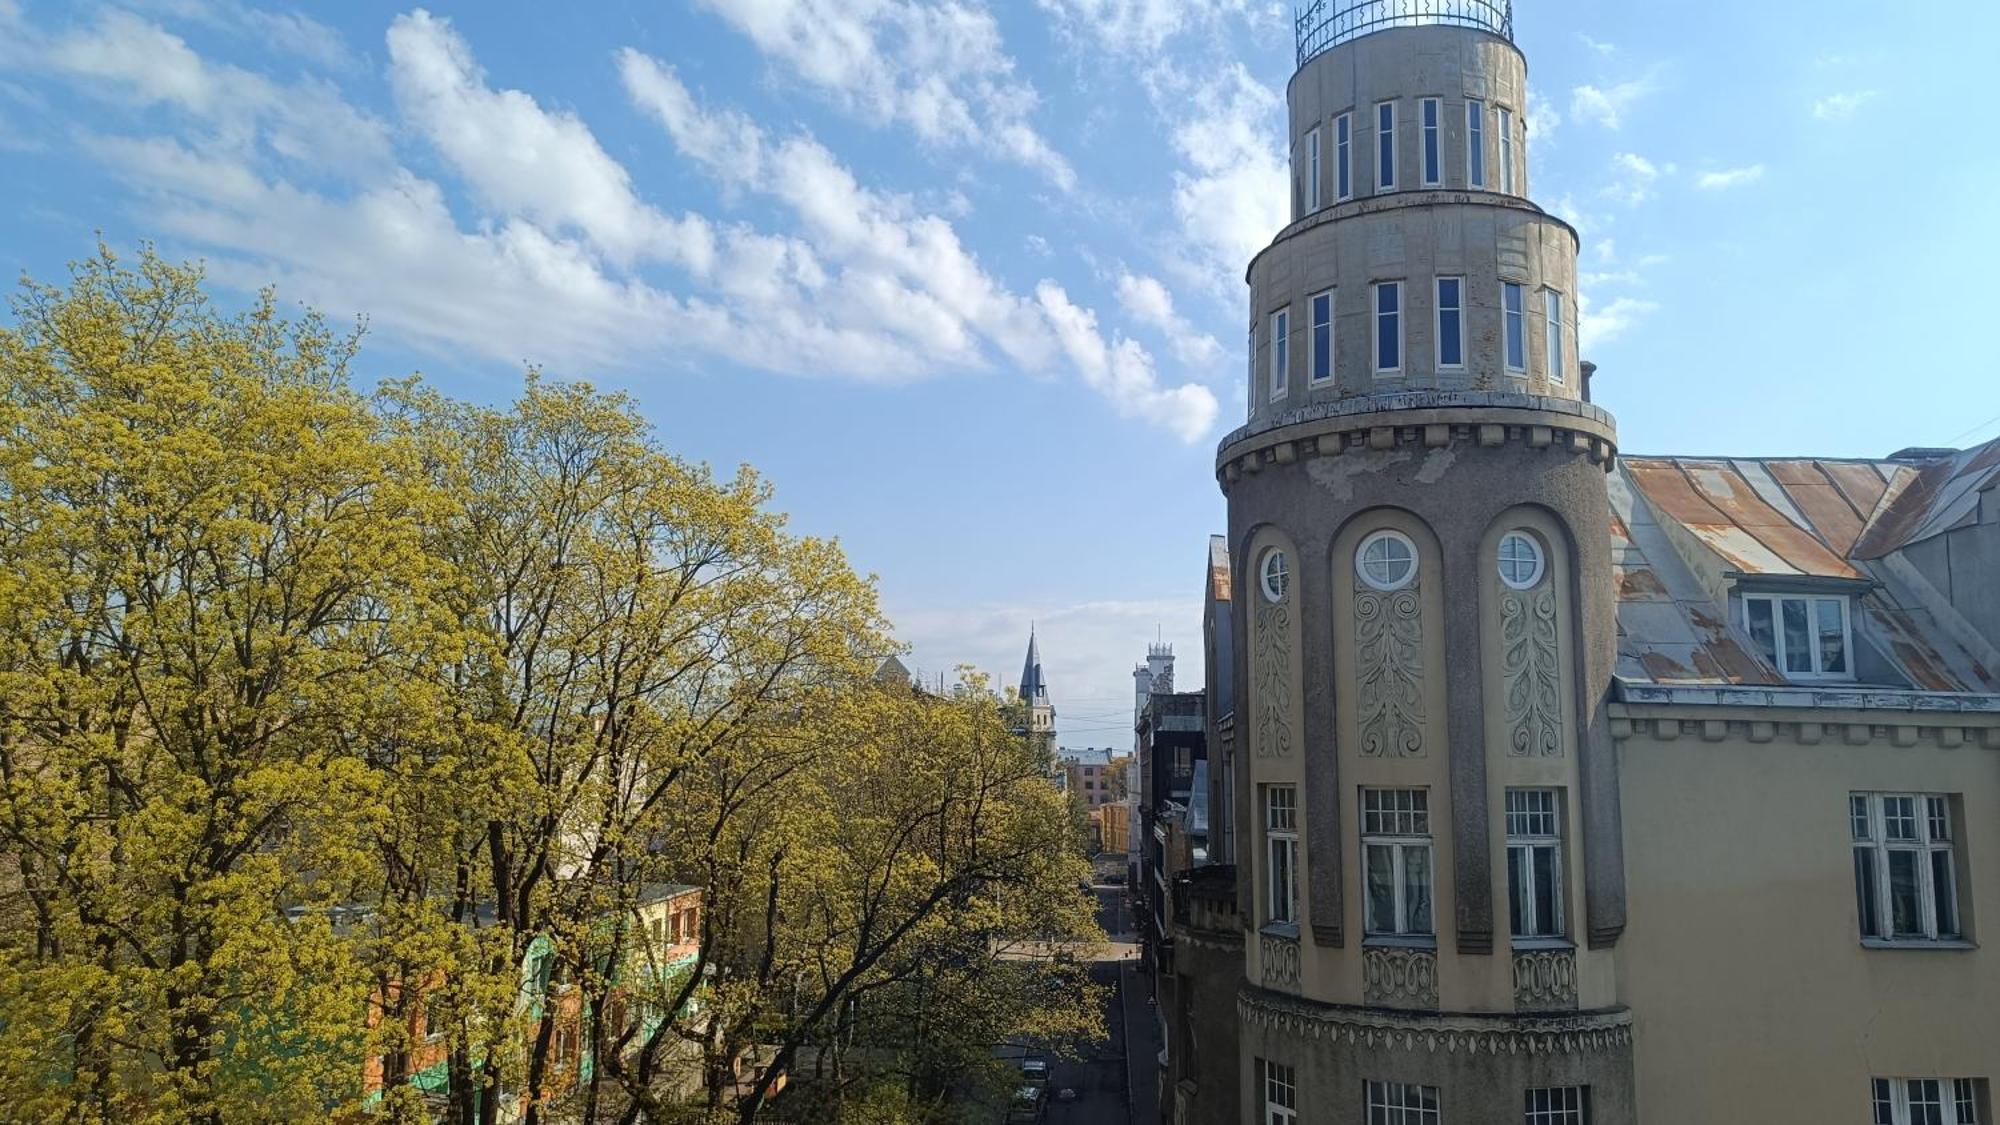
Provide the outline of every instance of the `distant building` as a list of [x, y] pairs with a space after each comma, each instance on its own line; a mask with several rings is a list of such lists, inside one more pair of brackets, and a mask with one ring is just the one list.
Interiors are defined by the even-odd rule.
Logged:
[[1015, 703], [1015, 731], [1044, 747], [1053, 748], [1056, 743], [1056, 712], [1050, 698], [1035, 633], [1032, 628]]
[[[1576, 354], [1578, 234], [1529, 200], [1526, 67], [1501, 0], [1327, 0], [1304, 9], [1289, 94], [1292, 222], [1251, 262], [1250, 418], [1217, 448], [1229, 534], [1211, 549], [1204, 646], [1230, 688], [1211, 680], [1211, 761], [1227, 762], [1233, 858], [1179, 878], [1163, 945], [1171, 1117], [1178, 1125], [1762, 1122], [1993, 1125], [1990, 1085], [2000, 1064], [2000, 959], [1980, 913], [2000, 909], [2000, 440], [1972, 450], [1908, 450], [1883, 460], [1627, 458]], [[1152, 750], [1143, 808], [1162, 843], [1176, 784]], [[1200, 987], [1223, 962], [1182, 975], [1193, 949], [1225, 959], [1231, 922], [1243, 939], [1231, 990]]]

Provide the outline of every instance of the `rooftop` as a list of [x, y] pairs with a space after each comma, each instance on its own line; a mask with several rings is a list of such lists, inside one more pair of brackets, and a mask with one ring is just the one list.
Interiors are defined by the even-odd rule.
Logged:
[[1372, 33], [1399, 27], [1444, 26], [1479, 29], [1512, 41], [1512, 19], [1511, 0], [1316, 0], [1295, 12], [1295, 37], [1298, 66], [1302, 67], [1312, 58], [1336, 46]]
[[1881, 659], [1872, 676], [1862, 667], [1856, 684], [1927, 693], [2000, 693], [2000, 665], [1992, 648], [1898, 552], [1981, 519], [1980, 493], [2000, 482], [2000, 439], [1966, 451], [1908, 451], [1890, 459], [1622, 457], [1610, 479], [1619, 636], [1618, 679], [1627, 686], [1782, 687], [1791, 683], [1752, 644], [1729, 610], [1729, 591], [1740, 583], [1847, 593], [1853, 596], [1852, 633], [1858, 647]]

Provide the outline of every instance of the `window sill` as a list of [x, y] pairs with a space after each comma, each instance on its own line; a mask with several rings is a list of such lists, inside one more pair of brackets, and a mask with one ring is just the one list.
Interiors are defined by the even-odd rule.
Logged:
[[1516, 951], [1561, 950], [1572, 950], [1576, 948], [1574, 942], [1564, 937], [1516, 937], [1511, 940], [1511, 948]]
[[1371, 934], [1364, 936], [1362, 944], [1364, 948], [1371, 947], [1426, 949], [1435, 950], [1437, 946], [1436, 935], [1407, 935]]
[[1300, 927], [1297, 922], [1269, 922], [1260, 928], [1259, 933], [1266, 936], [1283, 938], [1295, 941], [1299, 939]]
[[1867, 937], [1860, 940], [1864, 949], [1891, 950], [1971, 951], [1979, 948], [1976, 942], [1964, 939], [1886, 939]]

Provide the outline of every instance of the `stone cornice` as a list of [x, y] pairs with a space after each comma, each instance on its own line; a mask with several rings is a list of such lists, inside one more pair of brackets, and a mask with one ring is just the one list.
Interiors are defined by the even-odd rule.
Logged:
[[1260, 260], [1301, 235], [1321, 226], [1366, 215], [1410, 209], [1455, 205], [1486, 207], [1516, 211], [1561, 228], [1580, 244], [1580, 237], [1573, 226], [1559, 217], [1551, 214], [1524, 196], [1481, 190], [1433, 188], [1429, 189], [1403, 189], [1377, 195], [1366, 195], [1319, 209], [1293, 222], [1278, 233], [1268, 245], [1253, 256], [1245, 269], [1246, 282], [1253, 275]]
[[1692, 741], [1721, 742], [1734, 740], [1760, 744], [1779, 742], [1808, 746], [1844, 744], [1851, 746], [1880, 745], [1907, 748], [1924, 743], [1947, 749], [1971, 746], [2000, 751], [2000, 715], [1923, 712], [1903, 712], [1892, 715], [1780, 710], [1726, 712], [1714, 705], [1636, 706], [1613, 703], [1608, 709], [1611, 736], [1618, 742], [1644, 738], [1655, 742]]
[[1402, 446], [1422, 451], [1469, 443], [1489, 448], [1515, 443], [1534, 449], [1554, 448], [1585, 455], [1609, 469], [1617, 454], [1615, 425], [1609, 414], [1590, 404], [1547, 396], [1464, 391], [1438, 391], [1362, 396], [1312, 405], [1234, 430], [1218, 446], [1217, 474], [1225, 490], [1245, 474], [1294, 463], [1304, 457], [1324, 457], [1362, 451], [1386, 452]]
[[1632, 1036], [1630, 1011], [1624, 1008], [1560, 1014], [1415, 1013], [1321, 1003], [1285, 995], [1246, 983], [1238, 989], [1238, 1015], [1245, 1024], [1304, 1038], [1341, 1042], [1379, 1049], [1476, 1054], [1575, 1054], [1629, 1049]]
[[1679, 713], [1690, 708], [1755, 708], [1789, 713], [1837, 711], [1876, 712], [1907, 712], [1915, 722], [1962, 722], [1966, 717], [1989, 716], [2000, 721], [2000, 694], [1922, 691], [1836, 683], [1798, 684], [1779, 686], [1696, 684], [1679, 685], [1645, 683], [1615, 679], [1616, 709], [1622, 705], [1634, 714], [1649, 713], [1664, 705]]

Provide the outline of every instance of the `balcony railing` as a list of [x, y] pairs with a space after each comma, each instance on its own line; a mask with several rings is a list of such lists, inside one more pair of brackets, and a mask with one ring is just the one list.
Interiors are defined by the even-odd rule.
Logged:
[[1294, 14], [1298, 66], [1333, 47], [1371, 33], [1396, 27], [1447, 26], [1484, 30], [1512, 41], [1512, 0], [1315, 0]]

